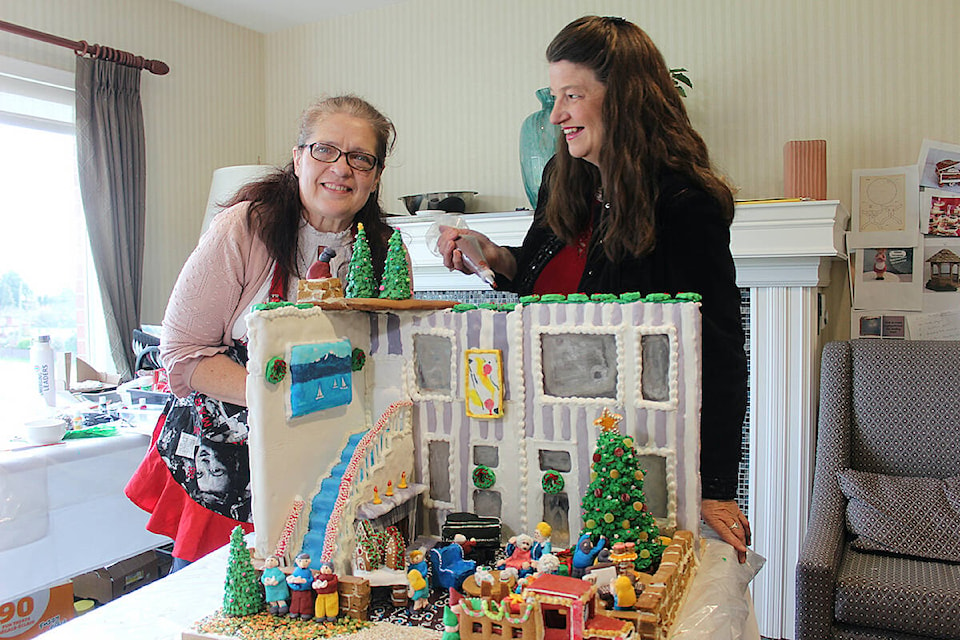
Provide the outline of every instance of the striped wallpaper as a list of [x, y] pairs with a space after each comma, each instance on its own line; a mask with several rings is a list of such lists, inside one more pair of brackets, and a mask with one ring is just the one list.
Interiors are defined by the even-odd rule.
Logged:
[[[383, 200], [389, 211], [403, 211], [398, 196], [425, 191], [471, 189], [478, 191], [482, 210], [507, 210], [526, 205], [518, 161], [518, 134], [521, 121], [539, 106], [533, 92], [548, 82], [543, 52], [552, 35], [573, 18], [588, 13], [620, 15], [639, 23], [659, 45], [669, 65], [686, 67], [694, 84], [686, 103], [715, 160], [744, 198], [777, 196], [782, 194], [782, 148], [788, 140], [821, 138], [827, 141], [827, 196], [850, 206], [851, 170], [914, 164], [924, 137], [960, 144], [960, 78], [949, 65], [960, 13], [957, 0], [835, 0], [823, 3], [791, 0], [412, 0], [263, 36], [164, 0], [0, 0], [0, 16], [10, 21], [77, 39], [83, 38], [167, 61], [173, 70], [168, 77], [146, 76], [143, 90], [149, 152], [147, 282], [144, 286], [144, 320], [158, 322], [179, 267], [196, 240], [212, 169], [229, 164], [287, 161], [300, 110], [318, 95], [353, 92], [368, 98], [394, 120], [400, 136], [383, 180]], [[68, 51], [0, 33], [0, 54], [67, 68], [73, 65]]]

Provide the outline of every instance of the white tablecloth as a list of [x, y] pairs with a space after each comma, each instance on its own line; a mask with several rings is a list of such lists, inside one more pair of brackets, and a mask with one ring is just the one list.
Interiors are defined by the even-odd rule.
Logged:
[[143, 457], [149, 444], [149, 437], [141, 433], [125, 432], [118, 436], [64, 441], [55, 445], [0, 452], [0, 604], [62, 582], [82, 573], [105, 566], [167, 543], [169, 539], [146, 531], [147, 514], [132, 504], [123, 493], [123, 488]]
[[[42, 636], [44, 640], [179, 640], [180, 634], [194, 623], [222, 606], [223, 592], [229, 549], [225, 546], [186, 568], [49, 631]], [[703, 570], [698, 573], [676, 627], [690, 629], [690, 634], [681, 634], [681, 639], [694, 638], [709, 640], [721, 640], [725, 638], [760, 639], [749, 595], [745, 590], [742, 600], [730, 607], [699, 606], [710, 599], [720, 582], [729, 586], [728, 570], [737, 570], [728, 563], [731, 557], [736, 564], [735, 555], [729, 545], [710, 539], [703, 554]]]

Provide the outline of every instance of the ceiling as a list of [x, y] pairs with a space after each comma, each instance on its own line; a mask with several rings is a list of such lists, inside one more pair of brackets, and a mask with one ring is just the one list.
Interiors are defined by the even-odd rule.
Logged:
[[396, 3], [403, 0], [173, 0], [180, 4], [261, 33], [271, 33], [299, 25], [312, 23], [334, 17], [355, 13]]

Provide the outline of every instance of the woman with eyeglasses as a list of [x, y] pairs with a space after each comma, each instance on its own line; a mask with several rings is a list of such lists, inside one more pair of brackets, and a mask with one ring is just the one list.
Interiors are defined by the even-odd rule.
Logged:
[[438, 245], [447, 267], [469, 273], [455, 244], [460, 235], [475, 235], [487, 262], [497, 274], [496, 287], [522, 295], [552, 293], [665, 293], [696, 292], [702, 296], [702, 387], [701, 442], [702, 518], [745, 559], [751, 536], [750, 524], [735, 500], [738, 486], [742, 426], [746, 410], [747, 366], [735, 268], [729, 245], [734, 203], [730, 187], [713, 171], [704, 141], [693, 127], [661, 53], [646, 33], [622, 17], [585, 16], [566, 25], [547, 47], [550, 89], [556, 99], [549, 120], [561, 130], [556, 153], [545, 168], [534, 220], [521, 247], [500, 247], [478, 232], [444, 227]]
[[[379, 201], [380, 177], [396, 136], [392, 123], [369, 103], [355, 96], [339, 96], [318, 101], [303, 112], [291, 162], [260, 180], [244, 185], [215, 219], [187, 261], [173, 289], [162, 324], [161, 355], [174, 397], [165, 408], [147, 455], [125, 490], [135, 504], [152, 514], [147, 529], [174, 539], [174, 571], [227, 543], [237, 523], [252, 531], [249, 509], [221, 501], [201, 503], [191, 497], [201, 494], [208, 444], [236, 449], [236, 454], [247, 458], [246, 359], [246, 326], [244, 318], [253, 303], [296, 299], [297, 284], [322, 252], [329, 256], [331, 275], [345, 279], [359, 222], [364, 224], [377, 280], [382, 276], [391, 230]], [[249, 464], [218, 470], [219, 495], [249, 496]]]

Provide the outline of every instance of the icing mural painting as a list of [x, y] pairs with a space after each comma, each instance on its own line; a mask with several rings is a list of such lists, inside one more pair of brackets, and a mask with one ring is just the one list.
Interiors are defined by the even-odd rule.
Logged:
[[[532, 531], [540, 521], [551, 525], [555, 547], [573, 546], [590, 515], [581, 513], [581, 499], [591, 484], [591, 459], [600, 436], [594, 422], [605, 408], [621, 417], [616, 427], [643, 462], [650, 511], [667, 536], [677, 529], [699, 530], [700, 309], [695, 301], [649, 302], [633, 300], [522, 303], [508, 308], [406, 309], [351, 311], [288, 307], [255, 311], [247, 317], [250, 333], [247, 393], [252, 427], [250, 441], [257, 556], [269, 556], [284, 535], [288, 554], [300, 553], [312, 504], [329, 503], [325, 540], [316, 542], [341, 573], [348, 573], [357, 541], [357, 510], [404, 473], [419, 490], [418, 531], [437, 536], [447, 516], [457, 511], [501, 518], [504, 538]], [[276, 357], [289, 357], [290, 374], [276, 382], [266, 379], [267, 364]], [[287, 521], [297, 495], [307, 506], [296, 524]], [[351, 371], [351, 353], [364, 352], [361, 370]]]
[[347, 340], [330, 343], [298, 345], [291, 347], [290, 364], [290, 392], [291, 414], [296, 417], [334, 407], [349, 404], [352, 399], [351, 363], [352, 355], [351, 343]]
[[466, 375], [465, 385], [466, 411], [467, 415], [474, 418], [491, 419], [503, 416], [502, 401], [503, 390], [501, 358], [499, 350], [485, 350], [471, 349], [466, 351], [465, 371]]

